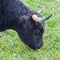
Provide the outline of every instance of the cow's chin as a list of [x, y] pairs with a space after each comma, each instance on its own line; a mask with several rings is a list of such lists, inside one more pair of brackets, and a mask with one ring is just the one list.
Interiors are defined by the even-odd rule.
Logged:
[[38, 41], [40, 42], [35, 41], [31, 40], [33, 41], [29, 40], [23, 40], [24, 43], [29, 47], [34, 50], [39, 49], [42, 47], [43, 43], [44, 42]]
[[34, 50], [39, 49], [41, 48], [43, 44], [39, 44], [34, 46], [29, 46], [30, 48]]
[[34, 42], [33, 41], [31, 45], [27, 45], [34, 50], [39, 49], [42, 47], [43, 43]]

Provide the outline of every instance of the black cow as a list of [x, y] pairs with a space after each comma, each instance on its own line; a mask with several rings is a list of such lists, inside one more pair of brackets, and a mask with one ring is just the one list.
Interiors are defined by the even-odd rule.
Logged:
[[29, 46], [30, 48], [35, 49], [39, 49], [43, 44], [43, 40], [44, 26], [44, 21], [50, 18], [52, 15], [48, 16], [44, 18], [43, 19], [40, 15], [40, 13], [36, 12], [31, 10], [22, 3], [21, 1], [17, 0], [0, 0], [0, 32], [8, 29], [12, 29], [16, 31], [25, 44]]

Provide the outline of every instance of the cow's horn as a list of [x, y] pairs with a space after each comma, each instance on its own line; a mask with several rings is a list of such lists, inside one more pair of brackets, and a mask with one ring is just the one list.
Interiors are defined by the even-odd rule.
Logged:
[[44, 10], [44, 8], [42, 8], [38, 11], [36, 12], [38, 13], [42, 13]]
[[49, 19], [52, 15], [52, 14], [44, 18], [41, 18], [36, 15], [32, 15], [32, 19], [36, 22], [41, 22]]

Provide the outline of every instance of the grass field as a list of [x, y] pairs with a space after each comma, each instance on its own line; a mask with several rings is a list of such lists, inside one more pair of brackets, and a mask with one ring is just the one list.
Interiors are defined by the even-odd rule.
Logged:
[[43, 39], [44, 43], [44, 44], [42, 48], [38, 50], [34, 51], [25, 45], [19, 38], [16, 32], [12, 30], [8, 30], [3, 32], [0, 32], [0, 60], [60, 60], [60, 0], [21, 0], [31, 9], [37, 11], [42, 7], [46, 8], [45, 9], [45, 10], [42, 14], [42, 16], [46, 16], [50, 14], [51, 12], [53, 15], [49, 20], [45, 22], [46, 24], [45, 23], [46, 26], [45, 27], [44, 40]]

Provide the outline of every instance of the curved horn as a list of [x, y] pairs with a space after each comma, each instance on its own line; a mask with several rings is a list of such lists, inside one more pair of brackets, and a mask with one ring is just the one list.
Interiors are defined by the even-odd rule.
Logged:
[[41, 22], [46, 20], [50, 18], [52, 15], [52, 14], [44, 18], [40, 18], [36, 15], [34, 15], [33, 14], [32, 19], [37, 22]]
[[52, 15], [51, 13], [50, 15], [44, 18], [43, 21], [45, 21], [49, 19]]
[[46, 9], [42, 8], [38, 11], [37, 12], [37, 13], [41, 13]]

